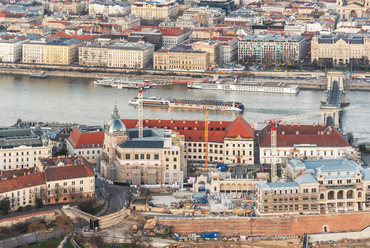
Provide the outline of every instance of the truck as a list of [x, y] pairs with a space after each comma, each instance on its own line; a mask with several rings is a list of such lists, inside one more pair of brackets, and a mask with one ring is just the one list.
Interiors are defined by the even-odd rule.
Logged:
[[218, 238], [219, 236], [219, 232], [204, 232], [199, 236], [204, 239], [206, 238], [209, 239], [214, 238]]
[[137, 226], [138, 225], [133, 225], [132, 228], [132, 232], [133, 234], [137, 234], [138, 231]]

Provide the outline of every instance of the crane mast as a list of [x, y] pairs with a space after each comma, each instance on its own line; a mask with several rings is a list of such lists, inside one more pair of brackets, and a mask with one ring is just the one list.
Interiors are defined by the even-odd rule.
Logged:
[[208, 110], [206, 107], [205, 112], [205, 134], [204, 132], [205, 139], [204, 158], [204, 172], [207, 173], [208, 173]]
[[139, 86], [138, 97], [139, 102], [138, 111], [138, 133], [139, 138], [142, 138], [143, 136], [143, 93], [141, 85]]
[[271, 182], [275, 183], [278, 179], [277, 174], [277, 134], [276, 125], [278, 125], [278, 124], [273, 122], [272, 124], [271, 122], [271, 154], [272, 158], [271, 165]]

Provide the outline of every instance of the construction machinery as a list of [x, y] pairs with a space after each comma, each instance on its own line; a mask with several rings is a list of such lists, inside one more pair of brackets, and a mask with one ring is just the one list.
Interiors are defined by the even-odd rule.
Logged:
[[[317, 111], [315, 112], [307, 113], [296, 115], [289, 116], [285, 117], [281, 117], [273, 119], [269, 119], [262, 122], [259, 122], [252, 124], [252, 127], [255, 128], [260, 125], [269, 125], [271, 129], [271, 158], [272, 156], [271, 163], [271, 182], [277, 182], [278, 179], [277, 174], [277, 158], [278, 160], [277, 151], [277, 128], [279, 125], [279, 123], [288, 121], [293, 120], [305, 118], [313, 116], [320, 115], [322, 111]], [[336, 111], [341, 111], [356, 108], [360, 106], [361, 105], [354, 105], [348, 107], [340, 108]]]
[[139, 87], [138, 94], [139, 103], [138, 106], [138, 137], [141, 138], [143, 137], [143, 92], [142, 87], [145, 85], [141, 83], [137, 86]]

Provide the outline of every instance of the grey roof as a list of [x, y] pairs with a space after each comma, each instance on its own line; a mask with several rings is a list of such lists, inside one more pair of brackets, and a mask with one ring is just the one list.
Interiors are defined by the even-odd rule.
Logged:
[[113, 49], [130, 50], [146, 50], [154, 47], [156, 45], [152, 45], [154, 44], [148, 42], [142, 43], [141, 44], [136, 42], [124, 42], [126, 43], [120, 42], [118, 42], [113, 44], [109, 46], [108, 47], [108, 48]]
[[249, 35], [241, 39], [243, 40], [242, 41], [262, 42], [270, 41], [277, 42], [299, 42], [305, 39], [300, 35], [294, 35], [286, 37], [284, 37], [278, 34], [272, 33], [266, 33], [268, 34], [258, 35]]
[[364, 44], [364, 38], [370, 38], [370, 36], [366, 34], [348, 34], [346, 35], [322, 35], [318, 36], [318, 43], [321, 44], [334, 44], [340, 40], [342, 40], [347, 43], [352, 44]]
[[125, 7], [131, 6], [129, 5], [131, 4], [127, 1], [123, 2], [117, 2], [107, 1], [105, 2], [95, 1], [90, 4], [97, 4], [106, 6], [110, 6], [119, 5]]
[[122, 148], [150, 148], [154, 149], [163, 148], [164, 146], [164, 130], [162, 129], [143, 129], [143, 138], [139, 138], [138, 135], [138, 129], [134, 128], [136, 129], [130, 129], [128, 130], [128, 134], [130, 138], [119, 145]]
[[4, 128], [0, 128], [0, 148], [4, 149], [17, 147], [22, 145], [35, 147], [42, 146], [41, 137], [43, 134], [42, 130], [36, 129], [33, 130], [29, 129], [22, 129], [18, 128], [2, 127]]
[[60, 38], [56, 39], [49, 40], [47, 41], [47, 45], [58, 46], [68, 46], [80, 43], [81, 41], [77, 39]]
[[309, 174], [306, 174], [296, 179], [296, 183], [297, 182], [300, 184], [305, 184], [318, 183], [318, 182], [313, 175]]
[[266, 183], [265, 181], [261, 181], [257, 183], [258, 186], [263, 189], [281, 188], [293, 187], [297, 187], [299, 186], [297, 182], [289, 182], [273, 183]]

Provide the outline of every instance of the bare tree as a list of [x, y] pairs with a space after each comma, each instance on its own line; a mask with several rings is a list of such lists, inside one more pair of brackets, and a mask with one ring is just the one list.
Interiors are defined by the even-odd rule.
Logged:
[[34, 234], [36, 239], [37, 242], [38, 240], [38, 238], [43, 234], [45, 234], [46, 228], [46, 226], [44, 224], [37, 220], [32, 222], [28, 225], [28, 232]]
[[56, 203], [57, 205], [59, 201], [63, 194], [63, 189], [64, 191], [63, 187], [62, 187], [58, 185], [56, 185], [51, 191], [52, 196], [53, 196]]
[[64, 234], [73, 230], [73, 224], [70, 219], [66, 216], [59, 215], [56, 219], [56, 223], [59, 228], [63, 231], [63, 235]]

